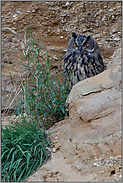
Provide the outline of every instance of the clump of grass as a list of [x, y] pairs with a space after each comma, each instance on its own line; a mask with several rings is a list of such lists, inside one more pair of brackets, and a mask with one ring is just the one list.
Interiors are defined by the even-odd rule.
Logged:
[[27, 123], [27, 119], [23, 116], [23, 118], [22, 122], [18, 121], [10, 125], [5, 126], [6, 128], [2, 127], [1, 130], [1, 181], [4, 182], [14, 182], [23, 181], [34, 171], [41, 166], [43, 162], [47, 160], [50, 154], [49, 149], [48, 151], [47, 147], [50, 147], [50, 143], [47, 138], [45, 134], [45, 131], [42, 131], [33, 119], [29, 118]]
[[[23, 94], [22, 98], [16, 109], [16, 114], [24, 113], [26, 109], [27, 114], [34, 117], [44, 124], [48, 129], [49, 124], [57, 122], [63, 119], [64, 119], [65, 115], [68, 115], [68, 109], [66, 106], [66, 100], [70, 91], [70, 90], [67, 89], [67, 85], [66, 87], [63, 82], [60, 82], [57, 78], [58, 72], [52, 73], [51, 70], [52, 64], [55, 62], [49, 61], [49, 57], [48, 52], [42, 45], [42, 40], [40, 44], [38, 43], [34, 33], [32, 31], [30, 27], [29, 26], [29, 31], [30, 32], [26, 33], [25, 39], [25, 43], [24, 44], [22, 43], [23, 50], [25, 62], [24, 61], [25, 67], [25, 71], [28, 72], [28, 76], [24, 86], [22, 84]], [[26, 38], [28, 38], [28, 42], [27, 43]]]

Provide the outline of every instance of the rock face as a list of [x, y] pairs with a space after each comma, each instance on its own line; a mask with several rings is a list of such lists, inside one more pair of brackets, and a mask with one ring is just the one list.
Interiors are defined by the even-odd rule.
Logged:
[[121, 151], [121, 69], [119, 65], [113, 69], [109, 69], [98, 75], [80, 82], [74, 86], [67, 100], [67, 104], [69, 107], [69, 112], [71, 123], [71, 127], [76, 135], [72, 139], [72, 141], [78, 142], [78, 148], [83, 149], [83, 144], [89, 143], [88, 150], [95, 146], [95, 152], [90, 152], [90, 156], [105, 157], [111, 155], [118, 155]]

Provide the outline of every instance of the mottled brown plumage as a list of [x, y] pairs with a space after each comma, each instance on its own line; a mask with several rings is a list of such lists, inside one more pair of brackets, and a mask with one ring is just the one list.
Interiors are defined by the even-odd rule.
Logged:
[[74, 33], [72, 33], [72, 37], [69, 42], [68, 45], [67, 52], [64, 58], [64, 77], [65, 85], [68, 81], [68, 88], [73, 88], [71, 87], [80, 81], [90, 77], [92, 77], [104, 71], [104, 66], [100, 51], [99, 47], [95, 39], [94, 39], [90, 36], [82, 35], [78, 36]]

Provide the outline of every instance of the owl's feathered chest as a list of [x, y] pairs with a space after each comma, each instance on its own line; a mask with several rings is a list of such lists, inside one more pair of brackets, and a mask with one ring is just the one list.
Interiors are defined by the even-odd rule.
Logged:
[[71, 86], [82, 80], [87, 78], [90, 77], [94, 76], [100, 73], [104, 70], [104, 65], [100, 53], [95, 52], [95, 54], [86, 52], [87, 51], [80, 53], [76, 53], [78, 52], [74, 51], [66, 54], [64, 58], [64, 75], [67, 80], [68, 76], [69, 76], [70, 83], [71, 81]]
[[77, 66], [78, 66], [78, 68], [86, 66], [88, 67], [90, 66], [97, 65], [99, 68], [101, 63], [102, 65], [103, 61], [102, 63], [102, 58], [100, 54], [96, 53], [94, 54], [86, 52], [80, 53], [76, 53], [74, 50], [73, 52], [67, 53], [64, 58], [64, 66], [68, 68], [68, 69], [72, 69], [73, 71], [72, 67]]

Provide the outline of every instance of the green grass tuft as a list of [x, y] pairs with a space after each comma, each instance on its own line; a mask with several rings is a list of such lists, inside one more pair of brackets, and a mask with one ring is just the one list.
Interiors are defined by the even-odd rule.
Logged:
[[41, 130], [34, 120], [30, 118], [28, 123], [24, 116], [22, 122], [18, 121], [14, 123], [1, 128], [2, 139], [1, 140], [1, 181], [4, 182], [14, 182], [23, 181], [34, 171], [41, 166], [43, 162], [47, 160], [50, 155], [50, 153], [46, 147], [50, 147], [50, 143], [47, 138], [45, 134], [45, 131]]

